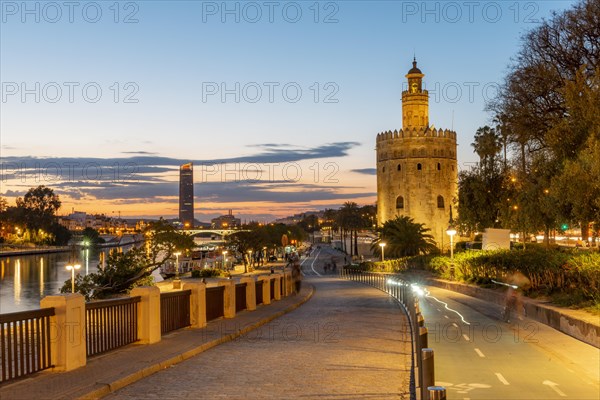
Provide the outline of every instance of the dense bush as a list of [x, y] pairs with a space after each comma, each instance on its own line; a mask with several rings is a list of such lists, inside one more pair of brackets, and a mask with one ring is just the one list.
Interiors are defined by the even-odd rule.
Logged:
[[192, 270], [191, 275], [192, 278], [204, 278], [215, 277], [224, 276], [225, 274], [224, 270], [213, 268], [202, 268], [204, 269], [196, 270]]
[[[470, 282], [484, 283], [493, 280], [517, 284], [525, 290], [541, 292], [548, 294], [557, 291], [579, 291], [589, 300], [600, 301], [600, 254], [595, 252], [564, 252], [533, 247], [529, 249], [518, 251], [503, 250], [497, 251], [467, 251], [455, 254], [453, 262], [447, 257], [438, 256], [431, 258], [427, 268], [439, 274], [443, 277]], [[525, 284], [526, 280], [518, 278], [523, 275], [530, 281]]]

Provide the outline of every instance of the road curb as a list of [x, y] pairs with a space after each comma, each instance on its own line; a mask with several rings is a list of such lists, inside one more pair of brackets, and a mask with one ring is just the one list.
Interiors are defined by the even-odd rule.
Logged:
[[80, 395], [78, 399], [83, 400], [98, 399], [162, 370], [168, 368], [219, 345], [233, 340], [272, 321], [277, 318], [286, 314], [296, 309], [308, 301], [314, 294], [316, 288], [312, 285], [308, 284], [309, 291], [297, 302], [254, 323], [248, 325], [234, 333], [228, 334], [200, 345], [179, 355], [149, 366], [112, 382], [102, 382], [102, 387], [91, 391], [84, 395]]

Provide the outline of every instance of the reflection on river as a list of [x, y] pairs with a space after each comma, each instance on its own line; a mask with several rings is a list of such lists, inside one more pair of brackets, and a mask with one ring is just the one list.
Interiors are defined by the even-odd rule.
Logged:
[[38, 309], [40, 300], [45, 296], [59, 293], [65, 281], [71, 278], [71, 272], [67, 271], [65, 267], [70, 264], [80, 264], [81, 268], [77, 270], [77, 274], [87, 274], [96, 272], [101, 261], [106, 259], [110, 251], [125, 251], [132, 246], [125, 246], [120, 248], [104, 249], [78, 249], [68, 252], [35, 255], [0, 257], [0, 314], [26, 310]]

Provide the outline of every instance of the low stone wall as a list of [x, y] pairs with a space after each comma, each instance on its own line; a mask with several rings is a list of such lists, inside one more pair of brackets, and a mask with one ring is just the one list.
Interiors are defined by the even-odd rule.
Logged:
[[[572, 310], [566, 310], [546, 304], [530, 299], [523, 299], [523, 303], [527, 317], [536, 321], [542, 323], [595, 347], [600, 349], [600, 317], [596, 317], [586, 314], [582, 311]], [[430, 285], [453, 291], [503, 306], [506, 301], [505, 295], [496, 291], [466, 284], [438, 279], [432, 278], [428, 278], [426, 282]], [[571, 314], [581, 314], [581, 318], [577, 315], [568, 315]]]

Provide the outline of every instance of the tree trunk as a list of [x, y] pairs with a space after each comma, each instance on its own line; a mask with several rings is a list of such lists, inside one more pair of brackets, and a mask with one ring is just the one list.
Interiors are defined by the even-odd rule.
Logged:
[[351, 228], [350, 231], [350, 254], [352, 257], [353, 253], [353, 241], [352, 243], [353, 237], [353, 232]]
[[582, 221], [581, 224], [581, 236], [583, 241], [586, 242], [588, 241], [589, 235], [589, 222], [587, 221]]

